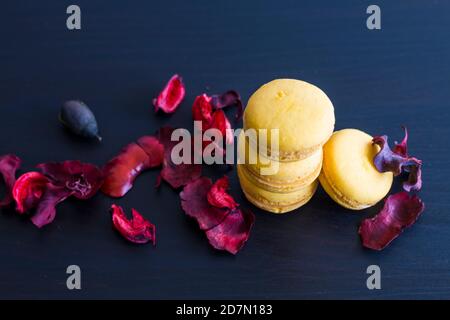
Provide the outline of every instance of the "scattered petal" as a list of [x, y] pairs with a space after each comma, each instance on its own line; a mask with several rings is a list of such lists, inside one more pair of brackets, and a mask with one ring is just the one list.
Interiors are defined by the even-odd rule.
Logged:
[[185, 186], [182, 192], [180, 193], [181, 203], [183, 209], [187, 215], [197, 220], [201, 230], [207, 230], [216, 226], [221, 223], [228, 214], [228, 210], [221, 209], [212, 205], [208, 201], [207, 196], [213, 185], [211, 180], [206, 177], [200, 177]]
[[210, 204], [215, 207], [219, 208], [223, 208], [234, 209], [239, 205], [235, 201], [233, 197], [226, 192], [229, 188], [229, 180], [227, 176], [224, 176], [216, 181], [209, 190], [207, 194], [207, 199]]
[[49, 183], [49, 179], [41, 173], [37, 172], [29, 172], [20, 176], [15, 183], [12, 191], [13, 197], [16, 203], [16, 211], [21, 214], [22, 214], [37, 206], [44, 193], [47, 188], [47, 184]]
[[399, 143], [395, 142], [395, 144], [393, 152], [403, 157], [408, 157], [407, 146], [408, 136], [408, 132], [406, 127], [403, 127], [404, 131], [404, 137], [401, 143]]
[[69, 190], [63, 186], [56, 186], [49, 183], [47, 187], [39, 202], [35, 213], [31, 219], [34, 225], [40, 228], [52, 222], [56, 215], [56, 206], [70, 196], [76, 192]]
[[202, 176], [186, 185], [180, 195], [182, 208], [188, 216], [196, 219], [199, 225], [201, 230], [205, 231], [207, 237], [211, 245], [218, 250], [225, 250], [233, 254], [237, 253], [248, 239], [254, 220], [254, 215], [250, 211], [237, 208], [238, 204], [235, 203], [234, 199], [229, 199], [226, 195], [225, 191], [228, 187], [228, 181], [226, 177], [218, 180], [214, 185], [210, 179]]
[[202, 121], [202, 131], [209, 129], [212, 121], [213, 112], [213, 108], [211, 104], [211, 98], [205, 94], [201, 94], [203, 95], [197, 96], [193, 104], [192, 111], [194, 121]]
[[194, 164], [194, 156], [192, 153], [190, 163], [185, 163], [177, 164], [173, 163], [172, 158], [172, 149], [178, 142], [171, 140], [172, 133], [174, 129], [168, 127], [160, 128], [159, 135], [159, 140], [164, 147], [164, 152], [163, 169], [161, 170], [160, 177], [174, 188], [176, 189], [181, 187], [196, 179], [201, 176], [201, 171], [202, 169], [200, 164]]
[[134, 181], [139, 174], [145, 170], [156, 167], [161, 165], [164, 153], [163, 145], [155, 137], [149, 136], [145, 136], [138, 139], [137, 143], [132, 143], [123, 148], [120, 153], [106, 164], [103, 170], [105, 178], [102, 188], [102, 192], [112, 197], [122, 197], [132, 188]]
[[112, 218], [113, 224], [116, 230], [126, 239], [131, 242], [139, 244], [144, 244], [150, 242], [152, 242], [154, 246], [156, 241], [155, 232], [155, 226], [147, 220], [143, 218], [141, 214], [134, 209], [132, 209], [132, 218], [128, 219], [123, 210], [120, 206], [113, 204], [111, 208], [112, 214]]
[[6, 193], [3, 199], [0, 199], [0, 207], [8, 206], [13, 200], [12, 191], [14, 184], [16, 180], [15, 175], [21, 164], [21, 159], [15, 155], [11, 154], [0, 156], [0, 174], [3, 178], [3, 183], [4, 181]]
[[399, 236], [404, 229], [412, 225], [417, 219], [423, 211], [425, 206], [421, 199], [417, 197], [417, 195], [410, 196], [407, 192], [401, 192], [387, 197], [383, 208], [376, 216], [370, 219], [365, 219], [362, 223], [359, 229], [359, 233], [361, 237], [363, 246], [375, 250], [381, 250], [387, 246], [390, 242]]
[[171, 113], [175, 112], [177, 108], [180, 104], [184, 98], [185, 94], [185, 87], [183, 83], [182, 79], [179, 75], [175, 74], [169, 81], [166, 85], [162, 92], [158, 96], [158, 97], [153, 100], [153, 104], [155, 108], [155, 113], [160, 109], [166, 113]]
[[243, 112], [243, 106], [241, 98], [238, 92], [233, 90], [231, 90], [219, 95], [213, 95], [211, 98], [211, 103], [214, 109], [221, 109], [229, 106], [236, 105], [238, 109], [236, 116], [236, 119], [239, 120], [242, 118]]
[[210, 128], [214, 128], [219, 130], [223, 136], [221, 137], [225, 137], [225, 141], [228, 145], [229, 144], [233, 143], [234, 139], [233, 133], [232, 133], [231, 129], [231, 125], [223, 110], [218, 110], [214, 112], [212, 122], [210, 126]]
[[104, 180], [102, 171], [97, 166], [87, 163], [83, 163], [77, 160], [68, 160], [70, 161], [43, 163], [36, 166], [42, 171], [42, 173], [50, 179], [53, 185], [64, 187], [72, 192], [75, 197], [79, 199], [88, 199], [95, 195], [102, 185]]
[[404, 171], [409, 173], [408, 180], [403, 184], [403, 188], [408, 191], [419, 191], [422, 185], [421, 170], [422, 161], [413, 157], [409, 157], [406, 153], [407, 148], [406, 144], [407, 138], [407, 134], [402, 143], [398, 144], [395, 149], [400, 153], [393, 152], [390, 148], [387, 135], [382, 136], [377, 136], [373, 138], [373, 143], [378, 144], [381, 148], [378, 154], [374, 158], [374, 164], [378, 171], [383, 172], [391, 171], [396, 176]]
[[218, 250], [225, 250], [235, 255], [243, 246], [250, 236], [250, 232], [254, 223], [255, 217], [251, 211], [236, 208], [236, 209], [231, 210], [222, 223], [213, 228], [205, 231], [211, 245]]

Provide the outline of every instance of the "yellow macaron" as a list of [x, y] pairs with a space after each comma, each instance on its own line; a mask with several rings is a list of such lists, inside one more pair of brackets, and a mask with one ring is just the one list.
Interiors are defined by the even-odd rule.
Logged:
[[238, 164], [237, 167], [238, 175], [243, 192], [247, 199], [253, 204], [261, 209], [274, 213], [285, 213], [296, 209], [307, 203], [313, 196], [317, 188], [318, 182], [317, 180], [304, 188], [288, 193], [280, 193], [268, 191], [259, 187], [251, 182], [243, 169], [242, 171], [243, 166]]
[[[244, 129], [254, 129], [259, 133], [262, 129], [267, 129], [268, 143], [268, 152], [271, 157], [280, 161], [292, 161], [305, 159], [321, 148], [333, 132], [335, 120], [333, 104], [324, 92], [317, 87], [304, 81], [292, 79], [276, 79], [262, 86], [250, 97], [244, 115]], [[279, 129], [279, 153], [271, 153], [271, 129]]]
[[369, 135], [357, 129], [345, 129], [335, 132], [325, 145], [323, 149], [323, 164], [321, 173], [319, 177], [322, 186], [331, 198], [344, 207], [355, 210], [363, 209], [371, 206], [383, 199], [390, 189], [393, 181], [393, 174], [390, 172], [382, 173], [378, 172], [373, 163], [373, 159], [379, 150], [379, 146], [372, 144], [372, 137]]
[[291, 192], [303, 188], [316, 180], [320, 173], [322, 162], [322, 149], [319, 149], [306, 159], [288, 162], [279, 162], [259, 153], [257, 145], [250, 145], [250, 141], [242, 130], [238, 138], [238, 159], [240, 164], [243, 164], [242, 169], [246, 171], [248, 178], [255, 184], [268, 191], [279, 192]]

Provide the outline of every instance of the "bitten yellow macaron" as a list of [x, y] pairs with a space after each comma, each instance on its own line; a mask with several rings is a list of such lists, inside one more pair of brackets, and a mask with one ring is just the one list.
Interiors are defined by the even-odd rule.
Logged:
[[373, 163], [373, 159], [379, 150], [379, 146], [372, 144], [372, 137], [366, 133], [356, 129], [343, 129], [345, 130], [336, 131], [324, 146], [323, 151], [323, 164], [321, 173], [319, 179], [322, 186], [331, 198], [344, 207], [355, 210], [363, 209], [371, 206], [383, 199], [390, 189], [393, 181], [393, 174], [390, 172], [382, 173], [378, 172]]
[[244, 164], [241, 169], [246, 171], [247, 176], [252, 183], [268, 191], [285, 193], [295, 191], [301, 189], [315, 181], [320, 174], [322, 163], [322, 150], [321, 148], [306, 159], [288, 162], [280, 162], [273, 160], [258, 152], [258, 145], [251, 145], [248, 138], [242, 130], [238, 139], [238, 157], [239, 163]]
[[318, 182], [317, 180], [301, 189], [287, 193], [281, 193], [268, 191], [256, 185], [250, 181], [243, 166], [238, 164], [237, 167], [238, 175], [242, 189], [247, 199], [256, 206], [264, 210], [274, 213], [285, 213], [297, 209], [309, 201], [314, 194], [317, 188]]
[[[269, 155], [274, 159], [281, 161], [292, 161], [304, 159], [320, 149], [332, 134], [335, 122], [334, 109], [333, 104], [325, 93], [317, 87], [304, 81], [292, 79], [276, 79], [262, 86], [250, 97], [244, 115], [244, 129], [254, 129], [258, 132], [263, 129], [267, 129]], [[271, 129], [279, 129], [279, 154], [270, 154], [271, 144]]]

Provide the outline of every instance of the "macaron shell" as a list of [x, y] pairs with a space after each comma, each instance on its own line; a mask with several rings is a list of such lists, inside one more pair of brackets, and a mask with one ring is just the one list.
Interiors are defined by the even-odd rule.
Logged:
[[379, 150], [379, 146], [372, 144], [372, 136], [356, 129], [344, 129], [334, 133], [328, 142], [324, 145], [324, 154], [322, 171], [319, 178], [324, 189], [334, 200], [345, 207], [357, 210], [371, 206], [375, 204], [386, 196], [392, 186], [393, 176], [392, 172], [381, 173], [376, 169], [373, 163], [373, 159]]
[[298, 208], [307, 203], [313, 196], [317, 188], [318, 182], [317, 180], [302, 189], [289, 193], [278, 193], [265, 190], [253, 184], [248, 178], [242, 169], [242, 165], [238, 165], [237, 168], [242, 189], [248, 200], [261, 209], [274, 213], [285, 213]]
[[268, 144], [270, 148], [270, 129], [279, 129], [279, 143], [280, 157], [295, 159], [305, 158], [320, 148], [332, 134], [335, 121], [333, 105], [325, 93], [317, 87], [304, 81], [292, 79], [276, 79], [262, 86], [249, 99], [244, 115], [244, 129], [252, 128], [258, 130], [267, 129], [269, 140]]
[[238, 155], [239, 163], [246, 165], [242, 168], [248, 172], [252, 182], [269, 191], [280, 192], [291, 192], [302, 188], [316, 180], [320, 172], [322, 164], [322, 149], [320, 149], [309, 157], [303, 160], [288, 162], [279, 162], [268, 158], [257, 152], [257, 146], [250, 145], [249, 141], [242, 130], [238, 140]]

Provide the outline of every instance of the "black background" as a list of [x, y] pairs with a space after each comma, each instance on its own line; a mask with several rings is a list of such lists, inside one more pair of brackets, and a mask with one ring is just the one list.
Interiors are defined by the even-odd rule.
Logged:
[[[401, 124], [410, 128], [410, 152], [424, 161], [422, 198], [427, 209], [417, 223], [382, 252], [372, 252], [362, 248], [356, 231], [361, 220], [378, 212], [382, 204], [356, 213], [340, 208], [321, 189], [305, 207], [280, 217], [255, 209], [256, 221], [250, 240], [237, 256], [213, 250], [195, 224], [182, 213], [177, 192], [165, 184], [159, 191], [154, 189], [157, 170], [144, 173], [124, 199], [112, 200], [100, 194], [87, 202], [67, 201], [59, 206], [55, 222], [41, 231], [9, 209], [0, 212], [0, 298], [372, 298], [450, 298], [450, 217], [448, 156], [450, 80], [450, 3], [445, 1], [377, 1], [382, 13], [382, 30], [370, 31], [366, 27], [368, 1], [78, 1], [82, 14], [82, 31], [69, 31], [66, 27], [66, 9], [73, 1], [16, 1], [0, 5], [0, 154], [17, 153], [24, 161], [22, 172], [41, 162], [77, 159], [101, 165], [117, 153], [122, 146], [142, 135], [152, 133], [163, 125], [192, 128], [191, 105], [195, 96], [203, 92], [219, 93], [229, 89], [238, 89], [246, 103], [250, 94], [265, 82], [282, 77], [299, 78], [318, 85], [328, 94], [335, 106], [337, 129], [355, 127], [374, 135], [386, 133], [394, 140], [402, 139]], [[114, 202], [130, 210], [132, 206], [157, 225], [157, 247], [130, 245], [113, 231], [108, 207]], [[101, 144], [83, 141], [64, 131], [56, 119], [62, 102], [74, 98], [83, 99], [96, 113], [104, 140]], [[150, 102], [173, 73], [180, 73], [185, 79], [188, 95], [174, 116], [155, 115]], [[69, 291], [66, 287], [66, 266], [76, 264], [82, 268], [82, 290]], [[366, 287], [366, 267], [378, 263], [382, 272], [382, 290], [369, 291]], [[241, 194], [234, 170], [230, 174], [234, 196], [244, 206], [251, 206]], [[215, 167], [205, 173], [218, 178], [226, 170]]]

